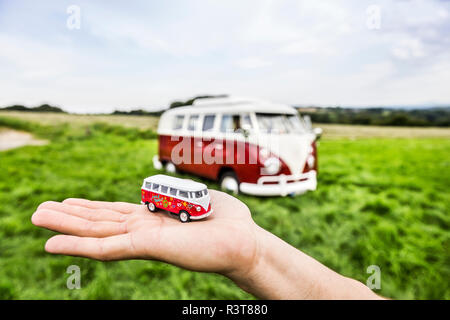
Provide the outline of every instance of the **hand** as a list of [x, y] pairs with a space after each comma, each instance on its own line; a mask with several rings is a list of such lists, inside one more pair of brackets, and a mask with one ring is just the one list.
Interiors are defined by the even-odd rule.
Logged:
[[111, 202], [91, 201], [83, 199], [67, 199], [61, 203], [51, 201], [42, 203], [32, 217], [32, 224], [65, 234], [54, 236], [47, 241], [44, 249], [51, 253], [86, 257], [101, 260], [148, 259], [163, 261], [191, 270], [232, 274], [238, 271], [242, 272], [252, 267], [256, 255], [257, 245], [255, 234], [255, 224], [246, 205], [226, 193], [210, 190], [211, 201], [214, 212], [205, 219], [188, 223], [182, 223], [167, 212], [160, 210], [154, 213], [150, 212], [146, 206], [121, 202]]
[[120, 202], [104, 202], [79, 199], [68, 199], [62, 202], [46, 202], [40, 205], [32, 217], [33, 224], [65, 234], [54, 236], [47, 241], [45, 248], [49, 253], [81, 256], [101, 260], [144, 259], [164, 261], [190, 270], [220, 273], [228, 277], [242, 288], [258, 297], [268, 299], [370, 299], [379, 298], [370, 289], [355, 280], [343, 277], [255, 224], [251, 218], [249, 209], [239, 200], [225, 193], [210, 190], [213, 214], [206, 219], [189, 223], [182, 223], [165, 212], [159, 211], [155, 213], [148, 212], [147, 206]]

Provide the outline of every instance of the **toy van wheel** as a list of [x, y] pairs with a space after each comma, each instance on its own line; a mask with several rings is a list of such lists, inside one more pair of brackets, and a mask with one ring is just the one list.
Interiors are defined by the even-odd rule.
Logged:
[[175, 164], [169, 161], [165, 164], [165, 170], [169, 173], [176, 173], [177, 171]]
[[183, 210], [179, 212], [179, 220], [183, 223], [189, 222], [190, 221], [190, 217], [189, 213]]
[[147, 205], [147, 207], [150, 212], [154, 212], [156, 211], [156, 207], [154, 203], [150, 202], [148, 202]]
[[233, 171], [228, 171], [221, 175], [219, 183], [222, 190], [231, 192], [234, 194], [238, 194], [239, 192], [239, 181], [236, 175]]

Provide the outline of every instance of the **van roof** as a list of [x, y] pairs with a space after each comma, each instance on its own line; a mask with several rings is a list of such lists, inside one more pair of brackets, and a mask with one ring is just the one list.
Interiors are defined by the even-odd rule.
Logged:
[[165, 175], [159, 174], [157, 175], [151, 176], [144, 179], [145, 182], [150, 182], [159, 184], [170, 187], [187, 191], [198, 191], [208, 188], [205, 184], [194, 181], [190, 179], [183, 179]]
[[170, 114], [180, 114], [203, 113], [234, 113], [251, 112], [270, 113], [297, 114], [297, 110], [291, 106], [284, 104], [274, 103], [253, 98], [235, 97], [228, 97], [224, 98], [208, 98], [195, 100], [192, 106], [183, 106], [167, 110], [165, 113]]

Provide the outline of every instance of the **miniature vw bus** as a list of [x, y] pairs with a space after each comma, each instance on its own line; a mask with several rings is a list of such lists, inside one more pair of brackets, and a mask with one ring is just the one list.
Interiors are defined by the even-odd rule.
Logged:
[[214, 211], [211, 209], [210, 198], [206, 185], [187, 179], [182, 179], [170, 176], [159, 174], [144, 179], [141, 191], [141, 203], [146, 205], [149, 211], [154, 212], [159, 208], [178, 215], [179, 219], [183, 223], [204, 218], [210, 215]]
[[317, 156], [316, 141], [319, 134], [313, 132], [309, 122], [299, 116], [297, 110], [291, 106], [252, 99], [238, 98], [209, 98], [195, 100], [192, 106], [187, 106], [170, 109], [162, 114], [158, 127], [159, 145], [159, 154], [152, 159], [156, 169], [164, 168], [169, 172], [181, 171], [218, 181], [222, 189], [254, 195], [269, 196], [298, 194], [317, 189]]

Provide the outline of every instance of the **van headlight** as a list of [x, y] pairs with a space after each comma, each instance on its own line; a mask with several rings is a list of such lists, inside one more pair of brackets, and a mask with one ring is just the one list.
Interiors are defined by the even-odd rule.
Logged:
[[196, 209], [199, 213], [201, 211], [201, 207], [199, 206], [197, 206]]
[[264, 173], [269, 175], [273, 175], [279, 172], [281, 165], [281, 163], [279, 159], [274, 157], [271, 157], [264, 162]]

